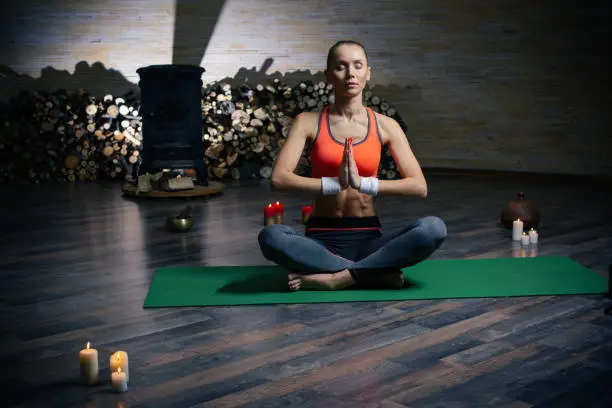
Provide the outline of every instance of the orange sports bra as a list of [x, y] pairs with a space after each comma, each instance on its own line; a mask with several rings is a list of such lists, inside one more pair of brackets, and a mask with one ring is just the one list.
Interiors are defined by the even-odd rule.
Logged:
[[[344, 148], [344, 142], [335, 139], [331, 132], [329, 121], [328, 105], [323, 110], [320, 116], [317, 133], [313, 142], [310, 155], [311, 159], [312, 173], [312, 178], [333, 177], [338, 177], [339, 169], [342, 159]], [[359, 175], [365, 177], [377, 177], [381, 153], [383, 143], [380, 134], [375, 114], [371, 108], [366, 108], [368, 115], [368, 130], [365, 138], [357, 142], [353, 143], [353, 155], [358, 168]]]

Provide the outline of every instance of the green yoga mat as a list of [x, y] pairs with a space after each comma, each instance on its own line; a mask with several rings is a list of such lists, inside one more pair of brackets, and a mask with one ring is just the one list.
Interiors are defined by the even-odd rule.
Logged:
[[373, 301], [524, 296], [598, 294], [607, 293], [607, 280], [593, 271], [566, 257], [534, 257], [458, 260], [427, 260], [402, 271], [412, 286], [401, 290], [369, 290], [347, 289], [339, 291], [302, 291], [292, 292], [287, 289], [287, 271], [277, 266], [223, 266], [162, 268], [157, 270], [144, 303], [144, 308], [165, 307], [308, 303]]

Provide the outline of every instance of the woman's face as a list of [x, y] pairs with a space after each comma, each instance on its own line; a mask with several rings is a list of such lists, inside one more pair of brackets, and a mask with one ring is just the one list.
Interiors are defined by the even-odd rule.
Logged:
[[336, 94], [340, 93], [347, 96], [357, 95], [362, 92], [367, 82], [370, 78], [370, 68], [368, 67], [365, 54], [360, 46], [351, 44], [345, 44], [338, 47], [334, 52], [333, 57], [326, 72], [328, 83], [332, 84]]

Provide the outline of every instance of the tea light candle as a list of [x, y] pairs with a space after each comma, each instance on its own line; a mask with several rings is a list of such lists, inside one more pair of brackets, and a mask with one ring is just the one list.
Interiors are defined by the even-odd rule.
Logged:
[[128, 356], [127, 352], [123, 351], [117, 351], [111, 355], [109, 364], [110, 366], [110, 371], [113, 372], [120, 370], [125, 373], [126, 378], [129, 382], [129, 365]]
[[524, 225], [523, 227], [523, 223], [520, 219], [516, 219], [518, 220], [513, 221], [512, 238], [515, 241], [520, 241], [523, 231]]
[[534, 244], [538, 242], [538, 235], [537, 231], [535, 231], [532, 227], [529, 232], [529, 236], [530, 242]]
[[528, 245], [530, 241], [530, 239], [528, 235], [524, 232], [523, 231], [521, 238], [521, 243], [524, 245]]
[[99, 380], [99, 374], [98, 351], [95, 349], [90, 347], [90, 342], [87, 341], [86, 348], [81, 350], [79, 354], [80, 366], [80, 371], [81, 379], [85, 384], [92, 385], [98, 384]]
[[126, 373], [121, 370], [119, 367], [117, 371], [112, 372], [111, 379], [112, 389], [118, 392], [124, 392], [128, 390], [128, 385]]

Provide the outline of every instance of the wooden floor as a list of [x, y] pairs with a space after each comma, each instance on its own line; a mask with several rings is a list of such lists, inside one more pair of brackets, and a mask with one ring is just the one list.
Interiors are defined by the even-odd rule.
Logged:
[[[604, 316], [603, 310], [611, 301], [601, 296], [535, 297], [520, 298], [199, 308], [143, 309], [143, 302], [155, 269], [163, 266], [202, 265], [268, 264], [257, 249], [256, 236], [261, 227], [262, 205], [277, 199], [284, 201], [288, 223], [301, 231], [300, 210], [307, 198], [271, 192], [266, 182], [253, 181], [240, 183], [228, 182], [224, 196], [194, 202], [195, 227], [189, 234], [177, 235], [163, 231], [164, 217], [180, 212], [187, 202], [168, 199], [124, 200], [118, 184], [89, 184], [73, 186], [0, 186], [2, 205], [0, 251], [2, 332], [0, 338], [2, 406], [31, 407], [302, 407], [515, 407], [612, 407], [612, 316]], [[507, 233], [497, 226], [501, 208], [521, 190], [543, 207], [539, 247], [525, 256], [567, 255], [604, 275], [612, 259], [612, 188], [600, 182], [546, 177], [470, 176], [428, 175], [430, 195], [426, 201], [389, 197], [378, 198], [379, 214], [386, 230], [393, 231], [417, 216], [438, 215], [447, 222], [449, 237], [432, 259], [510, 257], [517, 254]], [[90, 388], [79, 384], [78, 352], [88, 340], [100, 351], [102, 384]], [[111, 393], [107, 357], [118, 348], [129, 352], [131, 376], [128, 393]]]

